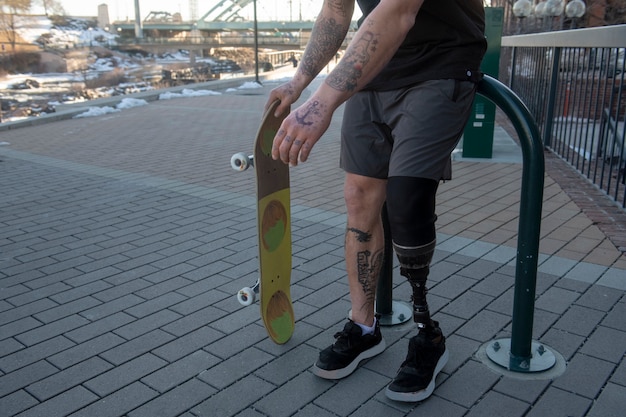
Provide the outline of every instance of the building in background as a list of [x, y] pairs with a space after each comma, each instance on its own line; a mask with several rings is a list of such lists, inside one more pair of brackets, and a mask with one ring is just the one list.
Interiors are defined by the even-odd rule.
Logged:
[[98, 5], [98, 12], [97, 19], [98, 27], [102, 28], [106, 28], [109, 27], [110, 23], [109, 18], [108, 5], [103, 3], [103, 4]]

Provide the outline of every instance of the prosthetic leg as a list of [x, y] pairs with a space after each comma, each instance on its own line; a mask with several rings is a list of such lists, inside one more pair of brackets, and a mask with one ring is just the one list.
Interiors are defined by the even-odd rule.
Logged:
[[427, 293], [426, 283], [429, 272], [429, 267], [434, 253], [435, 245], [435, 240], [425, 245], [414, 247], [406, 247], [393, 243], [393, 246], [399, 260], [401, 269], [401, 275], [407, 278], [412, 288], [413, 318], [419, 328], [429, 331], [434, 330], [435, 326], [431, 319], [428, 305], [426, 297]]
[[434, 253], [436, 240], [435, 223], [436, 219], [435, 210], [435, 198], [438, 182], [430, 179], [406, 177], [392, 177], [388, 179], [387, 192], [387, 203], [392, 236], [393, 246], [401, 266], [401, 274], [407, 278], [412, 288], [413, 318], [419, 328], [428, 331], [434, 330], [436, 325], [431, 319], [426, 297], [427, 293], [426, 283], [432, 258]]
[[431, 395], [435, 387], [435, 379], [448, 361], [449, 356], [445, 343], [445, 339], [437, 322], [431, 319], [426, 297], [426, 281], [435, 245], [435, 239], [425, 245], [409, 247], [393, 243], [401, 265], [401, 274], [407, 278], [412, 287], [413, 317], [418, 327], [418, 333], [409, 339], [408, 353], [398, 372], [385, 391], [386, 396], [392, 400], [408, 402], [422, 401]]

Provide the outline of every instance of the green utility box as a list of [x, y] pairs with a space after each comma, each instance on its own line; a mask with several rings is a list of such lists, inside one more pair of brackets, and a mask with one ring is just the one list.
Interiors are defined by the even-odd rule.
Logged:
[[[496, 105], [482, 96], [476, 96], [468, 123], [464, 131], [463, 140], [463, 157], [482, 158], [491, 158], [493, 153], [493, 143]], [[499, 67], [503, 21], [503, 8], [499, 7], [493, 8], [485, 8], [485, 18], [486, 22], [485, 33], [488, 43], [488, 48], [482, 62], [481, 67], [482, 72], [497, 79], [499, 72]]]

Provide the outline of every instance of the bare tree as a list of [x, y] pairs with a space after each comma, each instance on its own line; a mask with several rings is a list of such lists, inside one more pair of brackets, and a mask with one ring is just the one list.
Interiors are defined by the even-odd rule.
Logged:
[[66, 13], [65, 12], [62, 6], [58, 0], [39, 0], [44, 8], [44, 12], [46, 16], [53, 15], [63, 15]]
[[11, 46], [13, 54], [15, 51], [17, 39], [17, 34], [16, 17], [21, 13], [23, 14], [31, 8], [31, 0], [0, 0], [0, 34]]

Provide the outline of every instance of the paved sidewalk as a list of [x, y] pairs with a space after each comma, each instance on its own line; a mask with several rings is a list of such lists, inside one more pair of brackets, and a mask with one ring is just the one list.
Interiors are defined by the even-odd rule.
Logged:
[[[297, 318], [295, 335], [286, 345], [276, 346], [266, 336], [257, 307], [241, 307], [234, 296], [237, 290], [254, 282], [257, 271], [253, 173], [232, 171], [228, 162], [232, 153], [249, 150], [268, 92], [277, 82], [265, 81], [263, 89], [226, 89], [219, 95], [152, 101], [148, 105], [98, 117], [58, 120], [0, 132], [0, 182], [0, 416], [246, 416], [414, 416], [599, 417], [622, 416], [626, 407], [626, 257], [548, 173], [546, 180], [533, 338], [555, 351], [559, 363], [551, 371], [532, 375], [506, 372], [484, 358], [484, 347], [493, 339], [510, 336], [521, 168], [519, 148], [499, 125], [492, 160], [455, 159], [452, 180], [441, 185], [439, 195], [438, 245], [430, 281], [429, 303], [448, 338], [450, 360], [439, 377], [435, 395], [419, 405], [389, 401], [382, 393], [404, 358], [408, 338], [416, 331], [412, 323], [382, 329], [389, 348], [344, 380], [333, 382], [316, 378], [308, 369], [343, 324], [349, 308], [343, 254], [345, 212], [342, 197], [342, 173], [338, 167], [339, 113], [307, 163], [292, 169], [293, 263], [292, 290]], [[394, 299], [408, 301], [410, 288], [395, 271]]]

